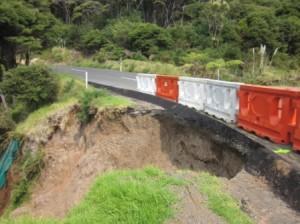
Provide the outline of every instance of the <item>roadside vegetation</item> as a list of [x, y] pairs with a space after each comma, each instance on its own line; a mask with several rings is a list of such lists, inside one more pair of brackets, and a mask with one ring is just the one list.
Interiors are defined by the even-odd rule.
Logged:
[[198, 183], [199, 189], [202, 194], [206, 196], [207, 200], [207, 204], [208, 208], [212, 210], [216, 214], [224, 219], [229, 224], [249, 224], [254, 223], [246, 213], [242, 211], [238, 202], [231, 197], [230, 194], [225, 191], [220, 180], [218, 178], [207, 173], [201, 173], [197, 181]]
[[89, 109], [92, 107], [100, 108], [111, 107], [121, 107], [128, 106], [132, 104], [129, 100], [123, 97], [111, 95], [108, 91], [104, 90], [99, 90], [91, 86], [86, 90], [84, 82], [69, 75], [65, 74], [57, 74], [56, 78], [58, 82], [58, 92], [56, 101], [53, 103], [42, 107], [29, 114], [27, 118], [20, 122], [16, 125], [15, 133], [22, 135], [29, 133], [42, 121], [46, 119], [60, 110], [65, 109], [76, 104], [80, 106], [81, 110], [78, 115], [78, 116], [82, 122], [88, 121], [87, 117], [89, 116]]
[[233, 0], [215, 0], [211, 1], [183, 0], [115, 1], [93, 0], [76, 1], [62, 0], [47, 0], [41, 1], [13, 0], [0, 2], [0, 50], [0, 64], [3, 64], [6, 70], [21, 64], [28, 64], [40, 61], [73, 64], [92, 67], [100, 67], [112, 69], [120, 69], [120, 63], [123, 71], [158, 73], [176, 75], [186, 75], [215, 78], [220, 73], [221, 79], [271, 85], [299, 85], [300, 39], [300, 12], [299, 8], [294, 0], [257, 0], [253, 1]]

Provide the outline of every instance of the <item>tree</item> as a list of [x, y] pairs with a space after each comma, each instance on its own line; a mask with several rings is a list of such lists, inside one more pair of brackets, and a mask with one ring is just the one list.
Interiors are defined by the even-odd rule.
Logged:
[[101, 3], [94, 1], [87, 1], [75, 7], [74, 10], [72, 18], [72, 21], [76, 24], [82, 24], [92, 22], [100, 19], [104, 11], [105, 13], [105, 8]]
[[81, 37], [81, 49], [88, 54], [91, 54], [96, 52], [108, 42], [103, 35], [100, 30], [92, 30], [88, 32]]
[[26, 54], [26, 58], [27, 64], [29, 64], [30, 56], [31, 52], [35, 50], [40, 48], [44, 42], [42, 39], [47, 31], [52, 27], [55, 20], [51, 14], [45, 12], [41, 13], [31, 5], [20, 0], [14, 0], [10, 1], [5, 1], [0, 2], [0, 63], [4, 64], [5, 68], [11, 68], [16, 66], [16, 53]]
[[204, 5], [203, 13], [201, 13], [205, 16], [208, 27], [208, 32], [214, 45], [214, 46], [218, 47], [220, 42], [220, 37], [222, 33], [224, 27], [224, 23], [226, 19], [226, 16], [230, 8], [228, 3], [224, 0], [210, 0], [209, 2]]
[[10, 71], [5, 73], [4, 78], [0, 85], [0, 89], [4, 92], [3, 93], [6, 97], [8, 104], [13, 104], [14, 103], [19, 110], [18, 113], [23, 114], [19, 117], [25, 118], [26, 114], [42, 106], [52, 102], [56, 99], [57, 94], [58, 90], [58, 84], [55, 77], [47, 68], [39, 66], [20, 66], [15, 69], [10, 70]]
[[129, 45], [131, 50], [136, 51], [140, 50], [145, 56], [149, 56], [154, 53], [157, 53], [158, 49], [167, 49], [171, 47], [172, 45], [172, 40], [170, 35], [168, 32], [154, 24], [146, 23], [138, 23], [140, 24], [136, 24], [136, 26], [129, 34]]
[[266, 8], [254, 8], [256, 9], [248, 14], [245, 18], [241, 20], [240, 25], [240, 30], [243, 41], [243, 46], [246, 50], [254, 47], [258, 47], [262, 44], [267, 46], [267, 47], [271, 52], [278, 47], [282, 46], [279, 41], [279, 33], [278, 24], [273, 10]]

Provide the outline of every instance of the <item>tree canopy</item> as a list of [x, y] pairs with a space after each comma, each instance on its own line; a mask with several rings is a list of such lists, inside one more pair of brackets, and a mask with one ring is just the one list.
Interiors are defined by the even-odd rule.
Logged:
[[214, 59], [222, 58], [226, 60], [246, 60], [253, 48], [260, 48], [261, 44], [266, 47], [269, 58], [277, 48], [280, 54], [299, 59], [300, 51], [300, 5], [298, 0], [165, 0], [118, 0], [114, 1], [100, 0], [12, 0], [0, 2], [0, 64], [4, 64], [7, 69], [16, 66], [16, 55], [28, 63], [32, 53], [55, 46], [65, 46], [79, 50], [88, 55], [106, 51], [113, 46], [117, 49], [121, 49], [140, 54], [148, 58], [155, 56], [160, 60], [161, 55], [167, 56], [165, 52], [169, 51], [170, 62], [177, 63], [184, 63], [183, 58], [191, 52], [205, 52]]

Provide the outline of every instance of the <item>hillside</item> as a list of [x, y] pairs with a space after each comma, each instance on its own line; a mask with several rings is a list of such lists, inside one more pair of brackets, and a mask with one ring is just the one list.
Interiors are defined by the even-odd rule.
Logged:
[[298, 78], [300, 54], [300, 3], [296, 0], [202, 0], [167, 0], [157, 1], [129, 0], [117, 1], [95, 0], [46, 0], [42, 1], [32, 0], [14, 0], [0, 2], [0, 49], [0, 64], [4, 64], [6, 68], [11, 68], [21, 61], [29, 65], [31, 59], [42, 53], [42, 58], [56, 62], [65, 61], [68, 56], [51, 49], [57, 47], [73, 49], [77, 50], [76, 58], [83, 56], [77, 63], [83, 65], [109, 67], [105, 61], [118, 61], [126, 59], [138, 60], [138, 65], [130, 64], [127, 70], [146, 72], [150, 70], [160, 72], [159, 68], [142, 69], [140, 65], [143, 61], [169, 63], [181, 69], [168, 69], [169, 73], [180, 73], [197, 76], [215, 77], [219, 70], [222, 79], [235, 80], [266, 84], [293, 85], [297, 84]]

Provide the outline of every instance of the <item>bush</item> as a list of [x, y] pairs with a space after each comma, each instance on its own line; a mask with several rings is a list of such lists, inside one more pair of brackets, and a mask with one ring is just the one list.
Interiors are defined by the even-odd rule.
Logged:
[[14, 187], [13, 191], [12, 192], [11, 207], [14, 209], [18, 207], [25, 201], [30, 197], [29, 193], [30, 188], [36, 179], [39, 177], [42, 170], [44, 166], [44, 160], [43, 162], [44, 154], [41, 150], [37, 151], [39, 152], [33, 153], [28, 150], [24, 157], [23, 161], [22, 162], [18, 167], [18, 171], [21, 175], [21, 177], [19, 181]]
[[131, 59], [140, 61], [144, 61], [148, 59], [139, 51], [135, 53], [131, 56]]
[[10, 111], [6, 110], [3, 110], [1, 107], [0, 109], [0, 157], [4, 149], [8, 141], [6, 141], [8, 136], [7, 135], [8, 132], [13, 130], [15, 127], [15, 123], [12, 118]]
[[66, 48], [56, 47], [55, 47], [50, 50], [47, 50], [42, 53], [41, 58], [43, 60], [52, 63], [58, 63], [63, 62], [67, 64], [70, 64], [76, 62], [74, 61], [82, 60], [82, 56], [80, 52], [73, 50], [71, 50]]
[[90, 110], [91, 104], [94, 98], [96, 98], [101, 95], [101, 92], [99, 91], [92, 90], [90, 91], [85, 91], [81, 97], [80, 102], [79, 100], [80, 106], [80, 111], [78, 114], [78, 119], [84, 124], [89, 122], [91, 118]]
[[124, 57], [124, 50], [121, 48], [113, 44], [107, 44], [94, 56], [94, 60], [95, 60], [100, 63], [103, 63], [108, 60], [119, 60], [119, 59]]
[[132, 51], [141, 51], [145, 56], [149, 56], [154, 53], [157, 53], [159, 49], [169, 49], [172, 45], [172, 39], [170, 34], [165, 30], [161, 28], [154, 24], [142, 23], [138, 23], [140, 24], [136, 24], [135, 28], [129, 33], [129, 46]]
[[87, 54], [92, 54], [96, 52], [101, 48], [108, 42], [103, 35], [100, 30], [92, 30], [84, 34], [83, 35], [81, 41], [81, 49]]
[[46, 68], [41, 66], [31, 66], [27, 67], [21, 66], [6, 73], [5, 74], [4, 79], [0, 86], [2, 90], [7, 97], [7, 102], [11, 104], [18, 105], [13, 109], [15, 114], [19, 117], [23, 119], [28, 113], [35, 110], [44, 105], [51, 103], [56, 100], [58, 89], [58, 83], [56, 79], [52, 73]]

